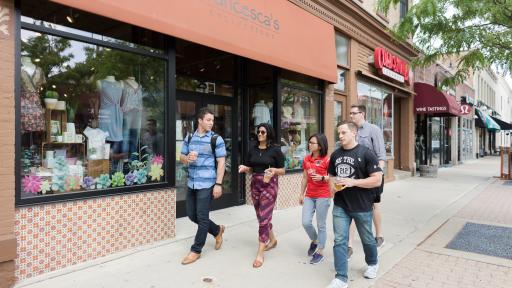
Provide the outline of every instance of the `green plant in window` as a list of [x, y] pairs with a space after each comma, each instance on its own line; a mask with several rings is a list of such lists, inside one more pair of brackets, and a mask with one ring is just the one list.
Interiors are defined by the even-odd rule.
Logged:
[[56, 192], [63, 192], [66, 190], [65, 187], [65, 182], [66, 178], [69, 174], [69, 168], [67, 163], [64, 157], [60, 156], [55, 158], [54, 163], [53, 173], [52, 180], [52, 190]]
[[112, 187], [119, 187], [124, 186], [125, 182], [125, 177], [123, 173], [121, 172], [117, 172], [113, 174], [111, 183], [112, 185]]
[[110, 186], [112, 182], [111, 182], [109, 174], [102, 174], [94, 180], [96, 180], [96, 188], [99, 189], [105, 189], [109, 187], [111, 187]]

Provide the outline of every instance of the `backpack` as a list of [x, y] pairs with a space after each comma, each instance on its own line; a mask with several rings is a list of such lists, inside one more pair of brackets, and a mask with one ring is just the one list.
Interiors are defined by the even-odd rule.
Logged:
[[[219, 135], [214, 133], [211, 138], [210, 144], [214, 158], [215, 169], [217, 169], [216, 152], [216, 142]], [[187, 146], [189, 146], [191, 141], [192, 136], [190, 133], [187, 137], [186, 144], [187, 142]]]

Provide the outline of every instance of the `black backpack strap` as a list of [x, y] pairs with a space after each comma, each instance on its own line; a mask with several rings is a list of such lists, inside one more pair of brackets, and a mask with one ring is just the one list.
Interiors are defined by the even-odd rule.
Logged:
[[217, 169], [216, 151], [216, 144], [218, 136], [217, 134], [213, 134], [211, 138], [211, 144], [210, 142], [212, 152], [214, 159], [215, 169]]

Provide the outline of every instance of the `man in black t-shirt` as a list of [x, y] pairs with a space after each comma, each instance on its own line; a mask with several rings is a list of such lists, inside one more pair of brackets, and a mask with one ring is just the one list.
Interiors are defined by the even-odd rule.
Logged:
[[370, 279], [376, 278], [378, 267], [377, 251], [376, 242], [372, 232], [373, 206], [374, 195], [372, 188], [380, 186], [382, 179], [382, 171], [375, 155], [367, 147], [357, 144], [356, 140], [357, 130], [356, 124], [352, 122], [343, 122], [338, 128], [341, 147], [331, 154], [328, 172], [331, 176], [330, 181], [331, 192], [334, 196], [333, 218], [334, 236], [335, 236], [333, 249], [336, 274], [335, 278], [328, 287], [333, 288], [343, 288], [348, 287], [348, 259], [347, 261], [349, 228], [352, 218], [357, 227], [364, 249], [366, 263], [369, 265], [363, 276]]

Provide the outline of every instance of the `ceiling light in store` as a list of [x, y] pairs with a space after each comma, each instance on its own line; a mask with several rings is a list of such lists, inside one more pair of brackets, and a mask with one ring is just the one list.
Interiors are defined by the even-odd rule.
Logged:
[[56, 89], [56, 85], [52, 85], [52, 88], [55, 89]]
[[37, 58], [33, 61], [36, 62], [40, 62], [40, 60], [41, 59]]
[[154, 78], [154, 76], [151, 76], [150, 79], [153, 80]]
[[204, 72], [205, 70], [204, 66], [203, 68], [200, 69], [200, 72]]
[[74, 23], [74, 20], [72, 16], [71, 15], [67, 15], [69, 16], [66, 16], [67, 21], [70, 23]]
[[216, 67], [216, 69], [221, 69], [219, 68], [221, 67], [219, 63]]
[[64, 97], [68, 97], [69, 96], [65, 93], [64, 92]]
[[91, 67], [90, 70], [90, 71], [94, 71], [95, 69], [95, 67]]

